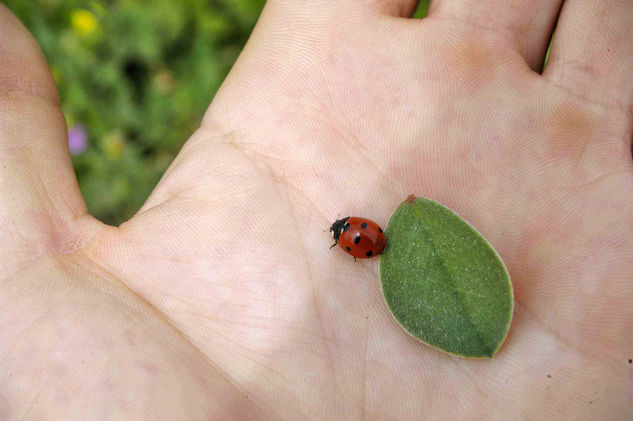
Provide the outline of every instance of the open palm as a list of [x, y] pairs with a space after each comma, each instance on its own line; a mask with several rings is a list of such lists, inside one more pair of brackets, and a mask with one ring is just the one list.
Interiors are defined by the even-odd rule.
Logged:
[[[310, 2], [270, 0], [245, 50], [210, 107], [199, 130], [190, 138], [138, 215], [119, 227], [105, 226], [87, 214], [74, 178], [54, 85], [35, 42], [6, 9], [0, 11], [0, 367], [0, 419], [192, 419], [229, 418], [546, 419], [550, 418], [625, 419], [633, 416], [633, 327], [633, 171], [631, 148], [633, 89], [633, 3], [627, 0], [601, 1], [566, 0], [546, 72], [539, 73], [561, 0], [437, 0], [426, 20], [409, 20], [414, 0]], [[456, 358], [417, 342], [400, 329], [383, 304], [375, 258], [355, 262], [332, 244], [325, 229], [337, 216], [360, 215], [385, 224], [394, 208], [411, 193], [441, 201], [469, 221], [495, 246], [507, 264], [515, 290], [515, 314], [507, 342], [492, 361]]]

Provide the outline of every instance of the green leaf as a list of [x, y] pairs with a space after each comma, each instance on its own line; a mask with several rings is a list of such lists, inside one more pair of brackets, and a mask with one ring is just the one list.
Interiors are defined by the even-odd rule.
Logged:
[[404, 329], [413, 336], [423, 342], [446, 352], [473, 358], [491, 358], [496, 354], [507, 334], [513, 313], [513, 292], [508, 273], [501, 259], [489, 243], [469, 224], [449, 209], [429, 199], [411, 197], [399, 206], [390, 219], [386, 231], [387, 247], [380, 260], [380, 274], [383, 293], [389, 310]]

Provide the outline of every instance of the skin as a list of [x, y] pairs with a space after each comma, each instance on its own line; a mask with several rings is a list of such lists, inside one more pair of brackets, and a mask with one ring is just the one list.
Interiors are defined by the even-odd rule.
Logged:
[[[555, 0], [435, 0], [427, 20], [409, 20], [415, 2], [402, 0], [269, 1], [250, 40], [202, 121], [138, 214], [119, 227], [105, 226], [88, 214], [73, 174], [55, 86], [38, 46], [8, 9], [0, 8], [0, 313], [0, 419], [460, 419], [564, 419], [617, 420], [633, 418], [633, 239], [633, 167], [630, 148], [633, 119], [633, 2], [626, 0], [601, 1]], [[376, 259], [353, 260], [341, 250], [331, 249], [328, 228], [337, 214], [363, 215], [384, 225], [392, 211], [411, 193], [441, 201], [473, 224], [497, 249], [507, 265], [515, 290], [515, 313], [509, 336], [494, 360], [471, 360], [451, 356], [415, 341], [395, 324], [381, 297]], [[560, 11], [548, 68], [540, 74], [547, 44]]]

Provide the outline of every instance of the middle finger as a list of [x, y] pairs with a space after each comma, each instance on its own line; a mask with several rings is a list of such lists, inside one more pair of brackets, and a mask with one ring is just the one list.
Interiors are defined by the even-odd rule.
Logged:
[[456, 23], [470, 25], [480, 29], [496, 32], [498, 36], [511, 43], [522, 55], [530, 67], [537, 72], [541, 70], [544, 57], [561, 6], [562, 0], [517, 0], [513, 1], [503, 0], [432, 0], [429, 11], [429, 17], [452, 20]]

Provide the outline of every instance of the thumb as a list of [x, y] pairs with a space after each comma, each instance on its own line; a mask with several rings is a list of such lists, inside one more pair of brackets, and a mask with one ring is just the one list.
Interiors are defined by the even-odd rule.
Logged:
[[0, 3], [0, 125], [0, 279], [7, 277], [31, 262], [45, 255], [55, 255], [71, 253], [81, 247], [94, 232], [99, 229], [99, 223], [88, 215], [75, 178], [68, 149], [66, 128], [54, 82], [43, 55], [37, 44], [22, 24]]

